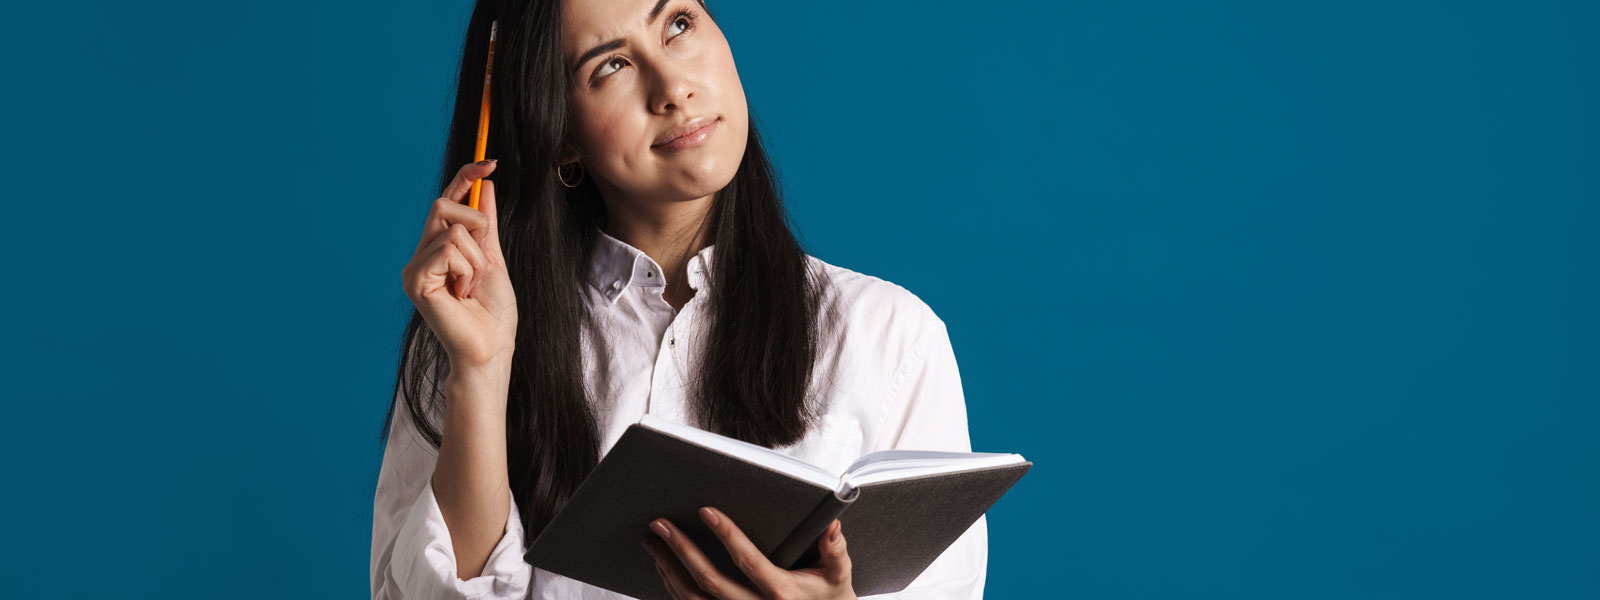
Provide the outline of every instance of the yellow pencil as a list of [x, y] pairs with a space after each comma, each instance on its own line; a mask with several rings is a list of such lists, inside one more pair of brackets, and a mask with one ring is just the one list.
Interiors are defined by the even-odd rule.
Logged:
[[[497, 20], [491, 22], [491, 31], [489, 41], [481, 106], [474, 158], [474, 162], [479, 162], [485, 159], [486, 148], [490, 110], [490, 95], [492, 76], [492, 69], [497, 33]], [[477, 179], [473, 181], [470, 193], [469, 206], [474, 209], [478, 209], [482, 179]]]

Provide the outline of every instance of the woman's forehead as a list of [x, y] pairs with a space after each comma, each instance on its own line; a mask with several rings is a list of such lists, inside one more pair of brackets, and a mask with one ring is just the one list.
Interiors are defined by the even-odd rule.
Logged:
[[644, 26], [660, 15], [671, 0], [562, 0], [563, 30], [567, 38], [579, 38], [575, 41], [593, 43], [614, 38], [625, 32]]

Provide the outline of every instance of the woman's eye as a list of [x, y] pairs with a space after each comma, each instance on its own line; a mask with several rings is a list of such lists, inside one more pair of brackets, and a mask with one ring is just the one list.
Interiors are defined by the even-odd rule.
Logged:
[[[674, 30], [669, 39], [674, 38], [694, 28], [694, 15], [686, 10], [678, 13], [672, 22], [670, 28]], [[618, 71], [628, 63], [619, 56], [615, 56], [603, 63], [593, 76], [594, 81], [599, 81], [613, 72]]]
[[595, 78], [598, 79], [606, 76], [616, 70], [620, 70], [621, 66], [617, 66], [616, 68], [609, 71], [606, 68], [619, 63], [626, 65], [626, 62], [620, 57], [613, 57], [601, 65], [601, 69], [595, 74]]
[[[677, 29], [677, 33], [687, 32], [691, 28], [692, 24], [688, 16], [686, 15], [682, 15], [675, 19], [672, 24], [673, 28]], [[672, 37], [676, 37], [675, 33]]]

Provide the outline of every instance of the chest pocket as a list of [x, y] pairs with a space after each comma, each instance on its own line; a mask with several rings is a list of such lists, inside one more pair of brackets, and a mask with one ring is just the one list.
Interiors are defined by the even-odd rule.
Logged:
[[849, 451], [851, 462], [859, 457], [864, 441], [864, 431], [859, 421], [851, 414], [846, 411], [835, 411], [823, 417], [821, 429], [824, 438], [829, 444]]
[[801, 445], [806, 447], [806, 455], [797, 457], [834, 472], [842, 472], [853, 462], [860, 457], [863, 444], [863, 432], [857, 420], [846, 411], [834, 411], [823, 416], [817, 429], [811, 433]]
[[779, 451], [798, 459], [836, 473], [841, 473], [860, 456], [864, 445], [865, 433], [860, 420], [850, 409], [846, 396], [840, 395], [829, 399], [823, 406], [824, 412], [813, 429], [807, 432], [802, 440]]

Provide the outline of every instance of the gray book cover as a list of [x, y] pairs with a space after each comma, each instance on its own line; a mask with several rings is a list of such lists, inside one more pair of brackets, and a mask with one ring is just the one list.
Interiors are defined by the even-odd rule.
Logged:
[[[667, 518], [684, 531], [723, 573], [736, 580], [748, 581], [732, 562], [724, 546], [697, 515], [700, 506], [714, 506], [723, 511], [773, 563], [788, 570], [810, 566], [818, 560], [817, 542], [833, 519], [838, 518], [848, 542], [854, 591], [861, 596], [900, 591], [912, 582], [1018, 480], [1033, 464], [1016, 455], [972, 454], [976, 457], [1008, 457], [1015, 462], [973, 461], [985, 465], [953, 471], [896, 478], [882, 473], [859, 485], [824, 486], [818, 478], [797, 476], [792, 469], [778, 469], [647, 426], [655, 420], [647, 416], [643, 423], [631, 425], [575, 493], [568, 504], [534, 540], [524, 558], [529, 565], [642, 600], [671, 600], [641, 540], [655, 536], [647, 524], [657, 517]], [[782, 453], [722, 437], [732, 444], [775, 455]]]

